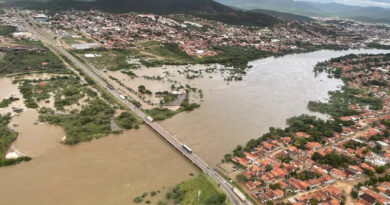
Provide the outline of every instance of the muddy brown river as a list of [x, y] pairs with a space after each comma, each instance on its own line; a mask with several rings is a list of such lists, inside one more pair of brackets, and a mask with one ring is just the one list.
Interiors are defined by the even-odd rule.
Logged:
[[[13, 128], [21, 133], [14, 145], [16, 149], [33, 157], [32, 161], [13, 166], [0, 168], [0, 204], [14, 205], [27, 204], [31, 205], [108, 204], [132, 204], [133, 198], [145, 192], [160, 190], [161, 192], [190, 177], [190, 173], [198, 173], [199, 171], [161, 138], [148, 128], [143, 126], [138, 130], [127, 131], [120, 135], [114, 135], [73, 146], [65, 146], [58, 143], [64, 134], [61, 128], [43, 124], [35, 124], [38, 114], [30, 109], [13, 118], [11, 125], [18, 124]], [[204, 101], [199, 109], [189, 113], [182, 113], [160, 124], [168, 130], [213, 166], [220, 161], [224, 154], [233, 149], [237, 144], [241, 144], [266, 132], [270, 126], [283, 127], [287, 118], [309, 112], [306, 104], [311, 100], [326, 100], [328, 91], [337, 89], [341, 84], [340, 80], [329, 79], [324, 75], [315, 78], [313, 68], [317, 62], [351, 53], [380, 53], [379, 49], [360, 51], [321, 51], [304, 54], [290, 55], [278, 58], [268, 58], [252, 62], [253, 67], [242, 81], [228, 84], [219, 77], [196, 79], [191, 82], [204, 91]], [[4, 78], [0, 78], [1, 99], [6, 98], [13, 92], [17, 92], [15, 86], [11, 92], [7, 85], [11, 80]], [[158, 197], [152, 200], [152, 204], [156, 204]]]
[[232, 150], [239, 144], [244, 144], [252, 138], [256, 138], [268, 131], [269, 127], [284, 127], [287, 119], [294, 116], [304, 114], [321, 115], [309, 112], [307, 108], [308, 102], [312, 100], [326, 100], [328, 96], [328, 91], [335, 90], [343, 83], [339, 80], [329, 79], [326, 74], [315, 77], [313, 69], [318, 62], [353, 53], [369, 53], [373, 54], [387, 52], [374, 49], [364, 50], [334, 51], [325, 50], [303, 54], [296, 54], [275, 58], [260, 59], [249, 64], [254, 66], [241, 81], [228, 84], [220, 79], [211, 79], [205, 78], [194, 81], [195, 87], [201, 88], [204, 93], [204, 101], [200, 108], [190, 113], [183, 113], [161, 123], [163, 127], [175, 135], [181, 141], [189, 146], [210, 164], [214, 165], [220, 162], [224, 155]]

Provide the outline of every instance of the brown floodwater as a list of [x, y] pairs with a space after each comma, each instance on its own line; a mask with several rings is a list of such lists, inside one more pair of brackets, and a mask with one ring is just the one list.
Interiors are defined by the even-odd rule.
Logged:
[[[138, 130], [127, 131], [120, 135], [113, 135], [89, 142], [74, 146], [67, 146], [60, 144], [60, 140], [65, 134], [62, 128], [44, 123], [39, 123], [37, 111], [25, 108], [22, 100], [13, 103], [7, 108], [0, 109], [0, 113], [11, 112], [14, 116], [9, 126], [20, 134], [11, 147], [26, 155], [33, 157], [32, 161], [13, 166], [0, 168], [0, 204], [18, 205], [23, 204], [35, 205], [70, 204], [132, 204], [134, 197], [138, 196], [145, 192], [162, 191], [157, 196], [147, 198], [156, 205], [158, 199], [164, 199], [164, 194], [168, 189], [181, 182], [190, 178], [190, 173], [197, 175], [200, 171], [190, 163], [161, 138], [148, 128], [143, 126]], [[12, 78], [0, 78], [1, 91], [0, 100], [7, 98], [12, 95], [21, 97], [16, 84], [12, 84]], [[23, 108], [24, 112], [18, 114], [11, 111], [11, 107]]]
[[101, 204], [133, 204], [133, 198], [140, 195], [144, 192], [148, 192], [167, 189], [188, 178], [190, 173], [198, 174], [198, 170], [162, 139], [148, 128], [142, 126], [139, 130], [128, 131], [121, 135], [108, 136], [88, 143], [84, 143], [74, 146], [64, 146], [60, 145], [53, 149], [46, 150], [44, 154], [33, 158], [32, 162], [27, 162], [14, 166], [0, 168], [0, 204], [17, 205], [21, 204], [38, 205]]
[[[11, 124], [18, 124], [14, 129], [21, 133], [14, 146], [22, 152], [32, 155], [34, 160], [14, 166], [0, 168], [0, 204], [14, 205], [25, 204], [33, 205], [72, 204], [119, 204], [133, 204], [133, 198], [147, 192], [159, 190], [163, 191], [188, 178], [190, 173], [198, 174], [199, 170], [190, 163], [153, 131], [144, 126], [137, 130], [127, 131], [120, 135], [113, 135], [74, 146], [67, 146], [57, 143], [64, 133], [61, 128], [44, 124], [34, 125], [38, 116], [35, 111], [28, 110], [13, 119]], [[227, 83], [216, 74], [211, 78], [207, 77], [190, 81], [191, 85], [203, 89], [204, 101], [199, 109], [189, 113], [182, 113], [160, 124], [175, 135], [184, 143], [188, 144], [198, 154], [212, 165], [218, 163], [225, 153], [229, 152], [238, 144], [243, 144], [251, 138], [255, 138], [266, 132], [269, 126], [283, 127], [287, 118], [304, 113], [310, 113], [307, 109], [307, 103], [311, 100], [326, 100], [328, 91], [337, 89], [341, 84], [340, 80], [328, 79], [325, 74], [315, 78], [313, 68], [316, 63], [330, 58], [364, 51], [321, 51], [304, 54], [290, 55], [278, 58], [269, 58], [255, 61], [250, 64], [254, 66], [242, 81]], [[15, 90], [15, 85], [8, 87], [1, 86], [0, 98], [8, 98]], [[10, 79], [0, 77], [0, 85], [12, 83]], [[378, 53], [378, 50], [370, 50], [369, 53]], [[156, 204], [156, 197], [151, 203]]]
[[12, 103], [12, 104], [5, 108], [1, 108], [0, 110], [0, 114], [14, 113], [13, 112], [12, 106], [13, 107], [21, 109], [25, 109], [25, 107], [22, 99], [24, 98], [22, 96], [18, 89], [18, 85], [12, 83], [13, 79], [12, 78], [4, 77], [0, 77], [0, 91], [1, 89], [0, 96], [0, 101], [4, 100], [2, 99], [7, 99], [12, 96], [16, 98], [17, 98], [21, 99], [17, 101]]
[[231, 151], [239, 144], [244, 144], [252, 138], [257, 138], [268, 131], [269, 127], [285, 127], [287, 118], [303, 114], [310, 114], [325, 117], [316, 113], [308, 112], [307, 103], [312, 100], [326, 100], [328, 96], [328, 91], [335, 90], [343, 83], [339, 80], [329, 79], [326, 74], [315, 77], [313, 70], [316, 63], [351, 53], [374, 53], [389, 52], [374, 49], [366, 50], [332, 51], [324, 50], [310, 53], [289, 55], [277, 58], [272, 57], [254, 61], [250, 63], [253, 67], [241, 81], [228, 83], [217, 77], [198, 79], [194, 81], [195, 87], [202, 88], [204, 95], [204, 101], [199, 109], [189, 113], [182, 113], [161, 123], [164, 128], [174, 134], [181, 141], [189, 146], [204, 159], [212, 165], [219, 163], [225, 154]]
[[59, 143], [65, 134], [62, 128], [44, 123], [39, 123], [38, 118], [39, 114], [34, 110], [29, 109], [19, 115], [14, 116], [10, 124], [12, 129], [13, 129], [19, 133], [17, 140], [13, 143], [12, 147], [27, 155], [31, 157], [35, 157], [39, 156], [43, 154], [48, 150], [56, 148], [61, 145]]

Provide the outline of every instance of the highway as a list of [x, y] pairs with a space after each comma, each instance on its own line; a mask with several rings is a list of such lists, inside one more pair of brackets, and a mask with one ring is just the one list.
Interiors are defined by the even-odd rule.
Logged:
[[27, 28], [55, 53], [60, 54], [66, 57], [75, 65], [79, 68], [87, 75], [103, 88], [105, 89], [130, 109], [134, 113], [144, 120], [145, 124], [147, 125], [162, 137], [168, 142], [183, 155], [206, 174], [208, 176], [218, 183], [221, 188], [226, 194], [233, 204], [238, 205], [247, 205], [252, 204], [248, 201], [242, 201], [232, 190], [233, 186], [228, 182], [213, 169], [203, 160], [199, 156], [194, 153], [190, 153], [183, 149], [182, 146], [183, 144], [176, 138], [168, 132], [161, 127], [158, 123], [154, 122], [148, 120], [146, 114], [131, 103], [126, 99], [121, 98], [122, 93], [114, 89], [110, 89], [105, 81], [98, 75], [98, 71], [94, 66], [90, 64], [86, 64], [80, 61], [67, 51], [60, 46], [57, 46], [57, 43], [54, 39], [51, 34], [40, 28], [31, 27], [21, 15], [20, 18], [24, 24], [24, 26]]

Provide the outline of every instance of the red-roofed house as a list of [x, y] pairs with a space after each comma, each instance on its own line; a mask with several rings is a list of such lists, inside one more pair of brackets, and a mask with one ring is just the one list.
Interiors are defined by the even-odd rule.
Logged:
[[247, 152], [242, 153], [246, 156], [246, 158], [252, 161], [254, 161], [256, 159], [255, 156], [254, 156], [251, 154]]
[[316, 142], [309, 142], [307, 143], [306, 143], [305, 147], [307, 148], [305, 149], [311, 150], [315, 150], [321, 147], [322, 145], [320, 143]]
[[330, 175], [338, 179], [341, 179], [342, 180], [347, 178], [347, 175], [342, 171], [338, 169], [334, 168], [333, 168], [330, 173]]

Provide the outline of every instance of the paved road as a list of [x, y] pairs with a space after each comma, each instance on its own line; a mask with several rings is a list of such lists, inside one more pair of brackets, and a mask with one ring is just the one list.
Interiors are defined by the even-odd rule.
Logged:
[[25, 22], [25, 26], [31, 30], [43, 43], [49, 46], [52, 50], [58, 54], [61, 54], [65, 56], [90, 77], [97, 83], [105, 89], [119, 100], [138, 116], [143, 119], [146, 124], [161, 136], [189, 160], [195, 165], [199, 168], [207, 175], [216, 181], [227, 195], [232, 202], [236, 205], [240, 205], [242, 204], [247, 205], [252, 204], [247, 201], [242, 201], [238, 196], [234, 194], [232, 190], [233, 186], [229, 183], [222, 177], [203, 160], [198, 156], [194, 153], [190, 153], [183, 149], [182, 146], [183, 144], [173, 136], [163, 129], [160, 125], [155, 122], [152, 122], [147, 119], [147, 115], [142, 111], [135, 106], [126, 99], [122, 99], [121, 94], [117, 90], [108, 88], [107, 84], [98, 74], [97, 69], [93, 66], [89, 64], [85, 64], [81, 62], [66, 50], [61, 47], [57, 45], [56, 41], [51, 36], [48, 32], [41, 29], [36, 29], [28, 25], [24, 19], [21, 19]]

